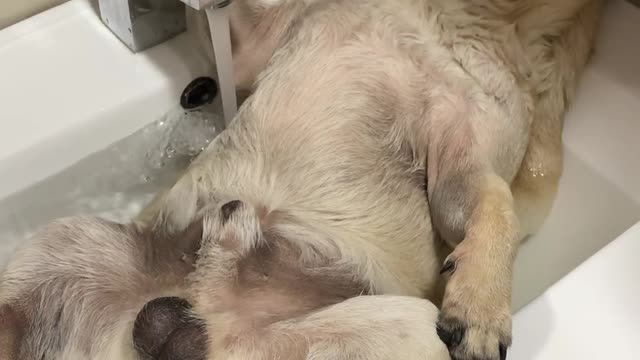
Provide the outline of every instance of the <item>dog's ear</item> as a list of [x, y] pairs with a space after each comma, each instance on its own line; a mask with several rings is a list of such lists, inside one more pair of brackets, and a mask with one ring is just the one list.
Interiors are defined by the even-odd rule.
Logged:
[[18, 353], [22, 339], [24, 335], [27, 324], [26, 323], [26, 319], [10, 305], [6, 304], [0, 306], [0, 359], [6, 359], [11, 360], [18, 359]]

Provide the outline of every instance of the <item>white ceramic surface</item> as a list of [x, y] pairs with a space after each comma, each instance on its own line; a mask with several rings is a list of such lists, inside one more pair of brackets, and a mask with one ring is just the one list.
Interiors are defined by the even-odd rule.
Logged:
[[636, 360], [640, 358], [640, 222], [633, 227], [549, 289], [541, 296], [520, 311], [514, 318], [514, 342], [509, 355], [509, 360]]
[[595, 54], [583, 77], [574, 104], [567, 116], [564, 133], [565, 153], [565, 167], [558, 195], [551, 214], [540, 231], [523, 244], [517, 260], [513, 300], [514, 310], [518, 310], [571, 270], [634, 224], [640, 220], [640, 44], [637, 37], [640, 32], [640, 9], [634, 7], [623, 0], [614, 0], [606, 6]]
[[148, 123], [158, 119], [176, 104], [182, 89], [195, 77], [206, 73], [207, 65], [198, 58], [184, 34], [140, 54], [133, 54], [102, 24], [97, 13], [96, 1], [73, 0], [0, 31], [0, 163], [0, 198], [23, 189], [65, 168], [84, 157], [105, 147]]
[[[539, 233], [524, 244], [519, 256], [515, 282], [514, 303], [516, 309], [525, 304], [532, 295], [546, 288], [565, 272], [572, 271], [515, 315], [513, 327], [514, 342], [509, 354], [509, 360], [640, 360], [640, 222], [617, 238], [621, 231], [640, 219], [640, 48], [637, 36], [640, 32], [640, 10], [623, 1], [612, 1], [607, 7], [594, 59], [585, 74], [574, 106], [568, 116], [565, 128], [564, 139], [567, 158], [559, 196], [551, 216]], [[610, 241], [614, 241], [574, 270], [581, 261]]]

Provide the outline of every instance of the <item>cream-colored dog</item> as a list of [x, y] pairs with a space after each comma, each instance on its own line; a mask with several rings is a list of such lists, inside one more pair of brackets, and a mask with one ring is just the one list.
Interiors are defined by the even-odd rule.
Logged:
[[[66, 358], [115, 358], [128, 356], [157, 359], [446, 359], [444, 345], [435, 338], [435, 311], [428, 302], [401, 296], [356, 296], [366, 294], [426, 297], [441, 304], [437, 331], [454, 360], [504, 359], [511, 340], [510, 300], [513, 262], [521, 239], [540, 224], [552, 202], [562, 167], [561, 144], [562, 119], [591, 50], [600, 2], [592, 0], [240, 0], [231, 5], [235, 73], [238, 85], [253, 91], [228, 129], [216, 139], [171, 189], [159, 196], [140, 217], [137, 229], [87, 220], [57, 224], [16, 257], [3, 276], [0, 303], [8, 326], [2, 338], [20, 359], [52, 354]], [[441, 277], [447, 277], [442, 300]]]

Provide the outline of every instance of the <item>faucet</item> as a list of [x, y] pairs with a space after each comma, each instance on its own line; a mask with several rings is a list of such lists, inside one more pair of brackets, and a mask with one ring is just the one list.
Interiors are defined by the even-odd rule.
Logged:
[[197, 10], [205, 10], [211, 8], [223, 8], [230, 4], [232, 0], [99, 0], [100, 15], [104, 24], [129, 48], [134, 52], [139, 52], [170, 39], [186, 30], [185, 4]]
[[99, 0], [100, 16], [107, 27], [125, 44], [134, 52], [139, 52], [170, 39], [186, 30], [186, 15], [185, 4], [196, 10], [205, 12], [208, 20], [214, 52], [224, 116], [227, 125], [231, 121], [237, 110], [237, 100], [233, 78], [232, 54], [228, 6], [232, 0]]

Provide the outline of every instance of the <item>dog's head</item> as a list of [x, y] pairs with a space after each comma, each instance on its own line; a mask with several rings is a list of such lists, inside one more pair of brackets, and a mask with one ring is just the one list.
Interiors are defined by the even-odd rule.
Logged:
[[228, 338], [244, 331], [243, 324], [259, 326], [299, 315], [362, 293], [362, 287], [351, 273], [333, 268], [329, 259], [292, 241], [286, 225], [293, 220], [286, 216], [246, 202], [234, 200], [195, 212], [190, 225], [174, 232], [164, 229], [140, 230], [137, 226], [118, 224], [95, 218], [78, 217], [59, 220], [45, 227], [22, 249], [17, 252], [0, 278], [0, 359], [13, 359], [207, 359], [224, 334]]
[[[207, 327], [211, 314], [203, 313], [204, 307], [193, 308], [192, 302], [215, 300], [207, 298], [210, 293], [214, 299], [217, 292], [230, 287], [234, 281], [238, 264], [244, 256], [248, 252], [265, 238], [261, 225], [263, 216], [259, 215], [252, 207], [235, 199], [220, 206], [212, 206], [193, 214], [197, 220], [191, 222], [190, 228], [196, 229], [199, 239], [199, 249], [196, 253], [196, 271], [188, 276], [184, 297], [158, 297], [147, 302], [138, 313], [132, 329], [132, 339], [136, 354], [141, 359], [205, 359], [209, 357], [211, 341]], [[159, 232], [171, 232], [177, 228], [161, 221], [154, 226]], [[214, 305], [212, 311], [222, 311]]]
[[184, 278], [194, 270], [194, 261], [200, 238], [197, 229], [190, 228], [179, 236], [166, 238], [138, 230], [135, 226], [118, 224], [95, 218], [78, 217], [59, 220], [48, 225], [15, 254], [0, 276], [0, 359], [40, 359], [111, 358], [134, 359], [132, 346], [126, 346], [132, 335], [123, 333], [131, 328], [135, 314], [149, 299], [165, 293], [183, 296]]
[[[198, 223], [202, 224], [202, 238], [195, 271], [188, 276], [187, 299], [171, 298], [154, 299], [139, 313], [134, 330], [136, 347], [143, 358], [164, 359], [169, 353], [176, 359], [207, 359], [230, 348], [249, 348], [256, 345], [250, 334], [265, 333], [259, 330], [276, 322], [297, 317], [365, 292], [365, 287], [350, 267], [340, 266], [329, 256], [303, 242], [299, 242], [291, 228], [296, 221], [287, 214], [245, 201], [234, 200], [198, 211]], [[202, 350], [206, 351], [207, 356], [199, 357]]]

